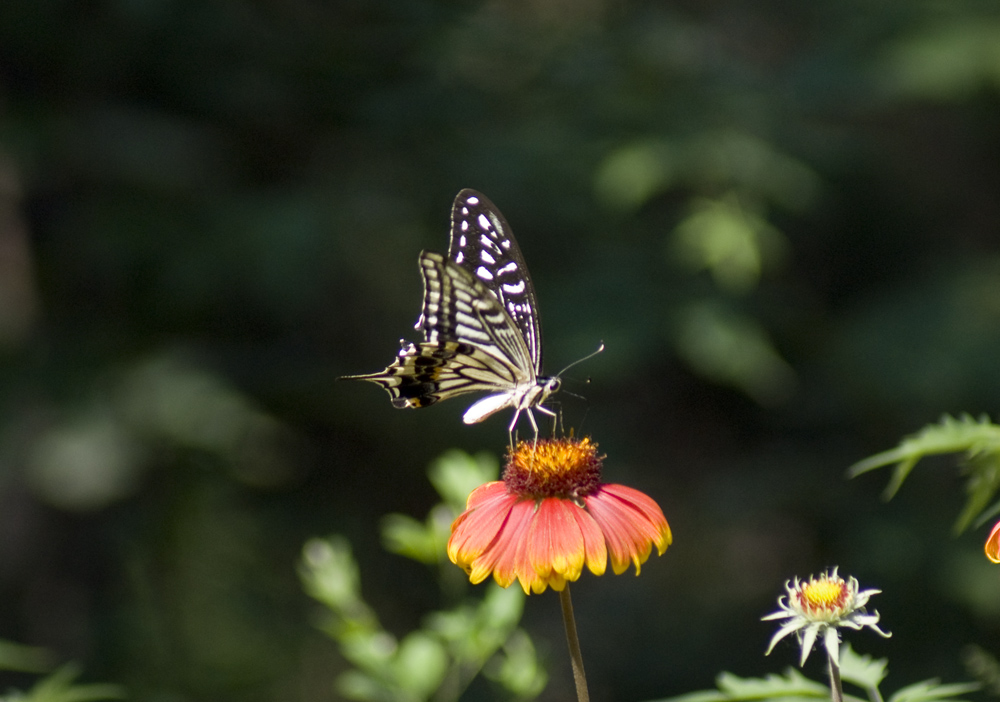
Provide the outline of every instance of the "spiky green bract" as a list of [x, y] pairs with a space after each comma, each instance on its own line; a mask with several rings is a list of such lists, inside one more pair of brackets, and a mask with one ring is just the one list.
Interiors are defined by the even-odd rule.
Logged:
[[896, 448], [876, 454], [855, 464], [848, 470], [851, 477], [885, 466], [894, 465], [893, 475], [884, 493], [886, 499], [891, 499], [915, 466], [922, 458], [933, 455], [962, 454], [960, 460], [963, 471], [967, 476], [966, 491], [967, 501], [953, 528], [956, 534], [962, 532], [981, 515], [985, 519], [1000, 510], [1000, 503], [987, 508], [1000, 488], [1000, 426], [993, 423], [985, 416], [976, 419], [964, 413], [956, 418], [945, 414], [938, 424], [928, 425], [919, 432], [903, 439]]

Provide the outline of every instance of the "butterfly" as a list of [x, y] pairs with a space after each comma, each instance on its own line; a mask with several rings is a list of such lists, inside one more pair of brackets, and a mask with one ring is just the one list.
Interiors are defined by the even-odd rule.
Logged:
[[422, 311], [414, 329], [422, 331], [425, 338], [418, 344], [400, 340], [401, 348], [394, 362], [381, 372], [343, 378], [375, 382], [387, 391], [395, 408], [418, 408], [467, 393], [484, 391], [492, 393], [471, 405], [462, 416], [466, 424], [477, 423], [502, 410], [512, 408], [516, 411], [509, 427], [511, 442], [520, 413], [526, 413], [538, 439], [538, 428], [532, 408], [555, 418], [555, 412], [541, 404], [561, 388], [559, 376], [542, 376], [542, 346], [536, 295], [523, 257], [509, 225], [495, 205], [480, 193], [467, 188], [457, 194], [452, 209], [448, 257], [423, 250], [418, 259], [424, 285]]

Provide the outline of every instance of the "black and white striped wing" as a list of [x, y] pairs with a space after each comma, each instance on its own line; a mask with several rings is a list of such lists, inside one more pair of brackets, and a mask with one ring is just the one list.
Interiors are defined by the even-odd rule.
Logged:
[[536, 296], [526, 264], [510, 227], [497, 207], [487, 198], [476, 190], [464, 189], [457, 195], [453, 204], [448, 258], [480, 280], [495, 296], [517, 326], [528, 350], [535, 376], [541, 374], [542, 357], [541, 336]]
[[462, 190], [453, 204], [449, 256], [423, 251], [419, 259], [424, 285], [422, 312], [415, 328], [422, 331], [425, 339], [419, 343], [401, 342], [401, 348], [394, 362], [380, 373], [347, 377], [375, 382], [387, 390], [395, 408], [421, 407], [462, 394], [482, 391], [493, 393], [471, 405], [462, 418], [467, 423], [475, 423], [508, 406], [516, 409], [511, 432], [521, 411], [526, 411], [537, 433], [537, 427], [530, 410], [534, 407], [550, 415], [554, 414], [540, 404], [559, 387], [559, 378], [540, 378], [542, 350], [535, 294], [522, 254], [503, 215], [484, 195], [472, 190]]
[[498, 393], [497, 406], [491, 412], [516, 403], [518, 389], [535, 386], [535, 375], [531, 358], [520, 331], [492, 292], [468, 271], [453, 264], [437, 253], [422, 252], [419, 260], [424, 283], [423, 311], [418, 326], [424, 333], [424, 342], [417, 344], [403, 344], [395, 362], [382, 372], [353, 378], [376, 382], [387, 390], [395, 407], [423, 407], [454, 396], [479, 391]]

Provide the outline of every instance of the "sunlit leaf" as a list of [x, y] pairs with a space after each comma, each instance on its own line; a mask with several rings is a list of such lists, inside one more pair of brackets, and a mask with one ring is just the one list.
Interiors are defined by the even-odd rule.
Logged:
[[888, 660], [884, 659], [874, 659], [870, 656], [856, 653], [849, 644], [844, 644], [840, 650], [841, 677], [845, 682], [849, 682], [867, 689], [877, 689], [886, 676]]
[[890, 500], [919, 461], [928, 455], [960, 454], [964, 472], [968, 477], [966, 486], [967, 502], [954, 527], [957, 534], [963, 531], [987, 506], [1000, 488], [1000, 427], [990, 422], [989, 417], [983, 416], [977, 420], [964, 414], [956, 418], [944, 415], [938, 424], [927, 426], [919, 432], [902, 440], [898, 446], [855, 463], [848, 471], [851, 477], [885, 466], [894, 465], [893, 474], [883, 496]]
[[941, 684], [936, 680], [927, 680], [910, 685], [899, 690], [889, 698], [888, 702], [933, 702], [937, 700], [952, 700], [960, 702], [962, 696], [979, 689], [979, 685], [975, 683]]
[[788, 668], [784, 676], [770, 674], [763, 678], [743, 678], [727, 672], [721, 673], [717, 678], [718, 691], [705, 690], [665, 699], [660, 702], [738, 702], [742, 700], [763, 700], [780, 699], [785, 701], [827, 699], [831, 694], [827, 686], [808, 679], [797, 670]]
[[697, 372], [716, 383], [737, 387], [762, 405], [773, 405], [787, 398], [796, 385], [795, 372], [775, 349], [766, 332], [756, 320], [711, 303], [690, 304], [678, 317], [677, 332], [677, 352]]
[[443, 545], [432, 528], [421, 522], [408, 516], [399, 514], [391, 514], [382, 519], [382, 531], [383, 543], [388, 551], [425, 563], [430, 564], [439, 561], [443, 553]]

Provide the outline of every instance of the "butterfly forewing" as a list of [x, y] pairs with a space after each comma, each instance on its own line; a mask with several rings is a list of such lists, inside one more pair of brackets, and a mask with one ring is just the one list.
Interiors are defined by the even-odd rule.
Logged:
[[542, 359], [540, 329], [535, 292], [523, 257], [510, 227], [496, 206], [482, 194], [466, 188], [458, 194], [453, 205], [448, 258], [480, 280], [497, 298], [519, 329], [530, 356], [535, 375], [540, 374]]

